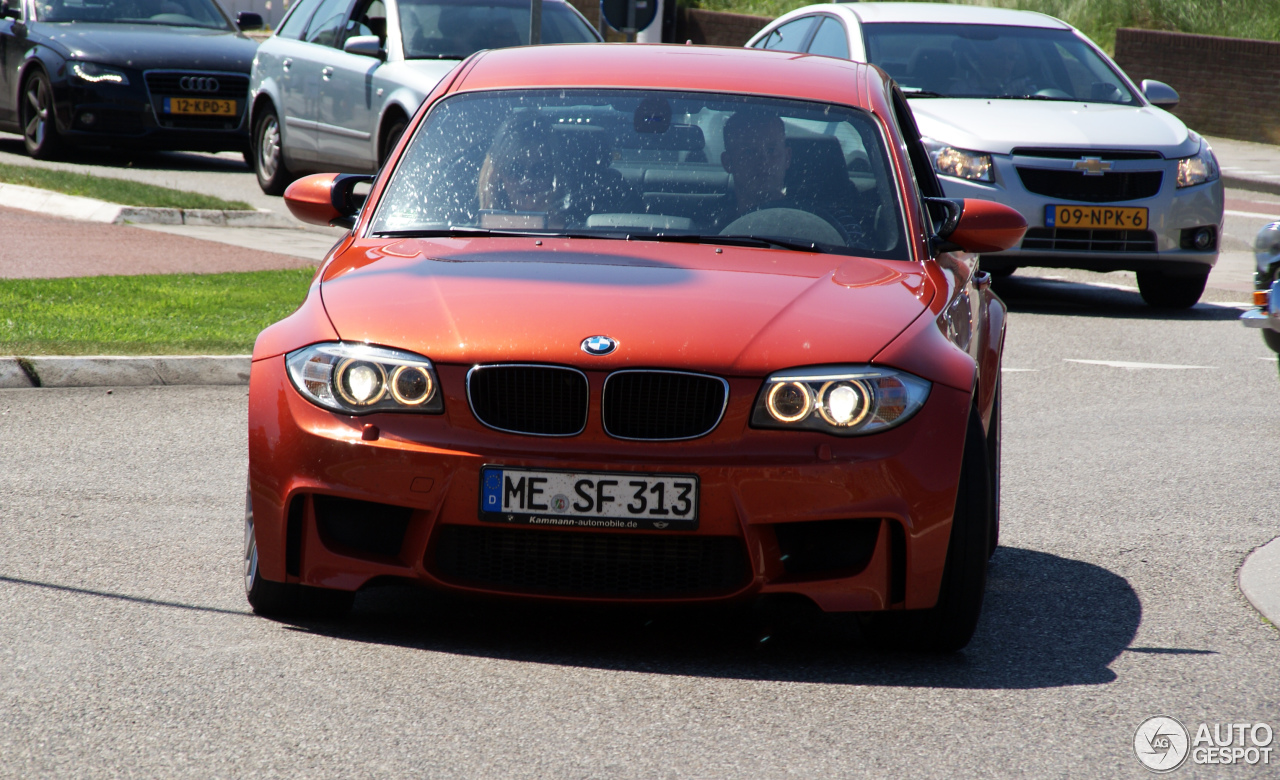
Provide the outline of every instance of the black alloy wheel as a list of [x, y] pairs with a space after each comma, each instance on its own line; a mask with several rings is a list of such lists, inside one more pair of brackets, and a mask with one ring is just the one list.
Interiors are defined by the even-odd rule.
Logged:
[[252, 164], [261, 190], [267, 195], [282, 195], [290, 183], [296, 178], [286, 165], [283, 152], [281, 127], [276, 111], [269, 105], [262, 109], [255, 120], [252, 141]]
[[394, 119], [387, 125], [382, 137], [378, 161], [379, 167], [383, 165], [396, 146], [407, 127], [407, 120], [401, 116]]
[[57, 128], [55, 113], [53, 90], [48, 77], [43, 70], [35, 68], [24, 82], [21, 91], [20, 109], [25, 148], [31, 158], [46, 160], [53, 159], [61, 152], [63, 144]]
[[1176, 275], [1155, 271], [1139, 271], [1135, 274], [1142, 299], [1151, 307], [1163, 309], [1186, 309], [1195, 305], [1199, 300], [1206, 286], [1208, 274]]

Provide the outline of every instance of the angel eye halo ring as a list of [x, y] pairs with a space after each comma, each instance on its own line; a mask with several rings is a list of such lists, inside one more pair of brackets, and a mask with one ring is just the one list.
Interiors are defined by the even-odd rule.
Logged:
[[411, 352], [365, 344], [341, 342], [325, 342], [311, 345], [285, 355], [287, 372], [296, 390], [312, 403], [335, 412], [355, 415], [379, 412], [402, 412], [439, 414], [444, 411], [443, 400], [434, 366], [429, 359]]
[[863, 435], [886, 430], [907, 421], [923, 406], [929, 395], [931, 382], [899, 370], [866, 365], [852, 365], [787, 370], [768, 376], [757, 398], [751, 419], [751, 427], [796, 430], [812, 430], [840, 436]]

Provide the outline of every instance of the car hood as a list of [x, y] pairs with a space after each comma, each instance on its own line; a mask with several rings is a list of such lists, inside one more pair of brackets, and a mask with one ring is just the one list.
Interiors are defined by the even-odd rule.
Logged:
[[258, 43], [230, 30], [205, 30], [197, 28], [139, 24], [33, 23], [33, 33], [38, 33], [68, 58], [95, 62], [110, 66], [143, 70], [157, 68], [181, 70], [194, 69], [249, 73]]
[[955, 147], [998, 154], [1009, 154], [1015, 147], [1151, 150], [1160, 152], [1168, 159], [1196, 154], [1199, 142], [1179, 119], [1159, 108], [1059, 101], [912, 98], [910, 104], [922, 135]]
[[[695, 369], [733, 375], [760, 375], [789, 366], [868, 362], [924, 310], [935, 290], [917, 263], [726, 247], [717, 255], [713, 246], [591, 240], [548, 240], [538, 249], [531, 239], [445, 240], [355, 244], [325, 270], [320, 295], [339, 338], [408, 349], [442, 363], [469, 364], [496, 361], [534, 361], [606, 369], [640, 366]], [[583, 339], [597, 335], [612, 337], [620, 346], [611, 356], [591, 357], [581, 350]]]

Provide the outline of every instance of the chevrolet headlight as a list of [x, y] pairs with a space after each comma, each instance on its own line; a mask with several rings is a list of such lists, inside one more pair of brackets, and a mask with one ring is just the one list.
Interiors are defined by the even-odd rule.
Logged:
[[936, 172], [941, 175], [988, 183], [994, 181], [994, 165], [990, 154], [954, 148], [929, 139], [922, 139]]
[[1177, 188], [1182, 188], [1210, 182], [1218, 179], [1220, 174], [1217, 160], [1208, 143], [1201, 139], [1199, 151], [1195, 156], [1178, 159]]
[[124, 72], [91, 62], [72, 61], [68, 64], [72, 74], [81, 80], [92, 84], [105, 83], [123, 85], [129, 85], [129, 80]]
[[751, 423], [754, 427], [815, 430], [842, 436], [863, 435], [885, 430], [909, 420], [924, 404], [931, 386], [929, 382], [913, 375], [891, 369], [866, 366], [840, 366], [829, 368], [779, 372], [767, 378], [755, 403]]
[[313, 403], [331, 410], [354, 415], [381, 412], [443, 413], [443, 400], [433, 366], [428, 359], [408, 352], [361, 344], [323, 343], [309, 346], [288, 354], [286, 360], [289, 375], [296, 389]]

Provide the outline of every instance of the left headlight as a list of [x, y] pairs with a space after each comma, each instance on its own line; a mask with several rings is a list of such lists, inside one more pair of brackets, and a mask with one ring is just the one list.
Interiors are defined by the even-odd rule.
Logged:
[[443, 401], [434, 367], [427, 358], [408, 352], [361, 344], [339, 343], [315, 344], [290, 353], [286, 357], [289, 376], [296, 389], [315, 404], [331, 410], [356, 415], [377, 412], [443, 413]]
[[875, 433], [898, 425], [909, 419], [922, 407], [928, 396], [931, 385], [927, 380], [897, 370], [868, 366], [841, 366], [779, 372], [767, 378], [755, 403], [751, 423], [754, 427], [815, 430], [837, 435], [848, 436]]
[[1195, 156], [1178, 159], [1177, 188], [1183, 188], [1213, 181], [1219, 178], [1219, 166], [1211, 148], [1202, 138], [1200, 142], [1200, 149]]
[[937, 173], [942, 175], [969, 180], [989, 183], [994, 181], [994, 164], [990, 154], [954, 148], [925, 137], [922, 141]]
[[128, 85], [129, 81], [127, 75], [121, 71], [90, 62], [73, 61], [68, 64], [70, 70], [74, 76], [83, 81], [94, 84], [103, 83], [122, 85]]

